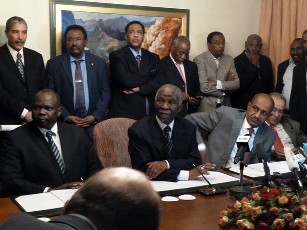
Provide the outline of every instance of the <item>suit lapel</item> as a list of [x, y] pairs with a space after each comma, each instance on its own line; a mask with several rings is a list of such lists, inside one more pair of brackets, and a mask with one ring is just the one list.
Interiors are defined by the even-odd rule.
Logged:
[[237, 118], [233, 121], [230, 136], [230, 140], [228, 148], [230, 153], [236, 142], [237, 138], [239, 134], [244, 121], [245, 113], [240, 113], [235, 117]]
[[70, 154], [72, 150], [71, 141], [71, 137], [69, 132], [65, 132], [64, 129], [63, 125], [61, 122], [57, 122], [58, 128], [59, 138], [60, 136], [61, 148], [62, 154], [65, 164], [65, 170], [69, 170], [68, 167], [69, 166], [74, 164], [71, 164], [71, 154]]
[[151, 116], [149, 120], [149, 124], [151, 132], [150, 133], [152, 141], [152, 143], [158, 153], [162, 154], [161, 149], [162, 151], [162, 130], [161, 130], [159, 125], [157, 121], [155, 116]]
[[69, 83], [70, 83], [71, 87], [73, 87], [74, 83], [73, 84], [72, 73], [71, 68], [70, 57], [68, 53], [67, 55], [63, 55], [61, 63], [62, 63], [62, 66], [64, 70], [65, 74], [68, 79]]

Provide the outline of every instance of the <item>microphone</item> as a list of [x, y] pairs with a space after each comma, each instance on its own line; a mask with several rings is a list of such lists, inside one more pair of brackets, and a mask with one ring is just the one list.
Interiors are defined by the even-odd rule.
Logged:
[[286, 146], [284, 149], [285, 155], [286, 160], [289, 168], [290, 170], [294, 175], [300, 190], [304, 189], [303, 188], [303, 185], [300, 177], [298, 171], [299, 166], [298, 166], [297, 162], [293, 160], [292, 151], [290, 147]]
[[236, 143], [238, 148], [237, 153], [234, 159], [234, 164], [237, 164], [243, 157], [245, 152], [249, 152], [249, 149], [248, 142], [250, 138], [249, 134], [244, 136], [238, 136]]
[[263, 166], [265, 174], [265, 178], [267, 182], [270, 187], [274, 187], [274, 182], [273, 184], [272, 178], [271, 176], [269, 167], [267, 162], [268, 158], [268, 157], [265, 151], [264, 147], [262, 143], [257, 143], [256, 147], [256, 151], [258, 159], [263, 163]]

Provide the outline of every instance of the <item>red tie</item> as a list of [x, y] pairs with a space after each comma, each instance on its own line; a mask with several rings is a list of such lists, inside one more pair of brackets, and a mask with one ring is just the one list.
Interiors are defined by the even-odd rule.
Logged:
[[275, 142], [274, 144], [274, 148], [280, 150], [284, 151], [282, 150], [284, 150], [284, 146], [283, 145], [276, 129], [274, 126], [271, 126], [271, 127], [274, 132], [276, 136]]

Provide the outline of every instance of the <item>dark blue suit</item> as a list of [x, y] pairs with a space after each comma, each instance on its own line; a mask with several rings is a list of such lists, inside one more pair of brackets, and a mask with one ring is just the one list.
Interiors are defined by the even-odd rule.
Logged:
[[[159, 86], [156, 81], [159, 62], [160, 61], [158, 55], [150, 52], [148, 50], [142, 49], [142, 56], [139, 71], [137, 62], [128, 45], [111, 53], [109, 57], [110, 63], [111, 86], [112, 92], [112, 97], [110, 105], [109, 117], [124, 117], [138, 120], [146, 116], [146, 98], [149, 100], [150, 111], [153, 111], [154, 96]], [[130, 89], [136, 87], [140, 87], [140, 93], [130, 94], [123, 93], [123, 89]]]
[[[193, 164], [198, 165], [201, 163], [201, 159], [196, 140], [196, 127], [184, 118], [179, 117], [175, 118], [171, 138], [173, 143], [173, 147], [170, 154], [170, 158], [168, 160], [170, 168], [159, 175], [155, 180], [161, 180], [176, 181], [181, 169], [182, 170], [189, 170], [193, 168]], [[131, 126], [128, 130], [129, 142], [128, 150], [131, 157], [132, 167], [145, 172], [147, 168], [147, 163], [150, 162], [164, 160], [162, 156], [162, 131], [157, 121], [155, 116], [151, 116], [138, 121]]]
[[[89, 104], [88, 115], [92, 115], [98, 120], [96, 121], [101, 121], [105, 115], [107, 108], [109, 104], [111, 94], [110, 90], [109, 79], [107, 73], [107, 66], [104, 60], [97, 56], [90, 54], [85, 53], [85, 58], [87, 75], [89, 98]], [[60, 95], [62, 110], [62, 115], [61, 115], [63, 119], [70, 115], [75, 115], [74, 104], [74, 97], [73, 82], [70, 59], [70, 54], [64, 54], [51, 59], [47, 62], [46, 73], [47, 73], [48, 87], [56, 91]]]

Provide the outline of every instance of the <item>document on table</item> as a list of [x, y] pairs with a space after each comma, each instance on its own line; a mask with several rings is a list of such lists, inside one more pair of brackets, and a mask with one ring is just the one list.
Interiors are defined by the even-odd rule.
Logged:
[[[257, 163], [255, 164], [251, 164], [246, 167], [244, 167], [243, 174], [245, 176], [247, 176], [253, 178], [261, 177], [265, 176], [264, 168], [263, 167], [263, 163]], [[289, 169], [286, 161], [281, 161], [277, 162], [270, 162], [269, 161], [268, 166], [270, 169], [270, 173], [272, 176], [274, 172], [279, 172], [280, 174], [289, 173], [290, 171]], [[232, 166], [229, 170], [233, 172], [240, 173], [239, 163], [237, 166], [233, 167]]]
[[24, 211], [34, 215], [36, 216], [56, 214], [58, 212], [64, 207], [65, 202], [71, 198], [77, 190], [78, 189], [66, 189], [62, 190], [55, 190], [50, 192], [34, 194], [29, 195], [25, 195], [14, 198], [14, 200]]
[[[209, 184], [201, 177], [203, 176], [199, 176], [195, 179], [186, 181], [171, 182], [163, 181], [151, 181], [155, 191], [159, 192], [166, 191], [184, 189], [198, 187], [204, 186]], [[220, 172], [215, 171], [210, 171], [209, 173], [211, 174], [207, 175], [204, 174], [204, 175], [212, 185], [219, 184], [238, 181], [240, 179], [225, 174]]]

